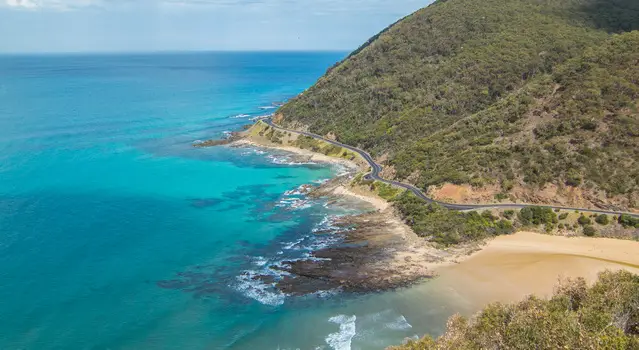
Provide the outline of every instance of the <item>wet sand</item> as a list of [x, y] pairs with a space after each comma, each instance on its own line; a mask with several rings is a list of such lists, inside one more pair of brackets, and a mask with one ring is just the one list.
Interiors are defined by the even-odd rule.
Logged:
[[527, 295], [550, 296], [559, 279], [569, 277], [584, 277], [590, 282], [596, 279], [599, 272], [609, 269], [614, 270], [623, 269], [639, 274], [639, 242], [601, 238], [551, 236], [528, 232], [520, 232], [512, 235], [498, 237], [491, 241], [480, 251], [468, 257], [458, 264], [436, 268], [439, 277], [430, 282], [431, 285], [423, 287], [424, 291], [438, 290], [447, 294], [459, 304], [474, 312], [488, 303], [499, 301], [503, 302], [518, 301]]

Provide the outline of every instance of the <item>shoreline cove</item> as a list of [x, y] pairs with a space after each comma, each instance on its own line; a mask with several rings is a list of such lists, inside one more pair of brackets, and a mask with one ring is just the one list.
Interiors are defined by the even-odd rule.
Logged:
[[[286, 277], [278, 283], [268, 277], [263, 282], [272, 283], [285, 294], [298, 295], [337, 290], [356, 292], [382, 291], [411, 286], [419, 287], [421, 281], [433, 279], [447, 281], [447, 275], [456, 275], [455, 266], [466, 266], [467, 261], [476, 261], [491, 252], [507, 238], [531, 234], [552, 239], [587, 239], [583, 237], [572, 238], [521, 231], [512, 234], [447, 248], [443, 248], [418, 236], [403, 221], [388, 201], [365, 189], [352, 183], [355, 174], [369, 170], [362, 162], [335, 157], [301, 148], [277, 144], [260, 135], [251, 135], [250, 130], [237, 134], [235, 139], [228, 143], [229, 147], [259, 147], [292, 153], [299, 164], [312, 162], [343, 166], [347, 171], [310, 190], [308, 196], [327, 198], [331, 201], [347, 198], [366, 202], [374, 207], [375, 211], [359, 215], [353, 215], [337, 218], [331, 225], [348, 228], [329, 234], [340, 235], [339, 243], [331, 247], [325, 247], [311, 253], [311, 259], [286, 262], [277, 268], [285, 273]], [[595, 266], [624, 267], [613, 259], [599, 259], [582, 254], [574, 256], [575, 259], [591, 259]], [[549, 247], [545, 253], [536, 258], [544, 260], [554, 254], [564, 254]], [[552, 288], [559, 274], [550, 279], [551, 283], [543, 284], [545, 288]], [[609, 239], [623, 244], [629, 241]], [[300, 283], [291, 275], [305, 281]], [[291, 144], [295, 139], [289, 139], [286, 143]], [[591, 281], [597, 276], [590, 274]], [[569, 278], [580, 275], [569, 274]], [[636, 249], [639, 255], [639, 244]]]
[[625, 270], [639, 275], [639, 242], [605, 238], [571, 237], [548, 235], [527, 231], [521, 231], [510, 235], [496, 237], [488, 242], [482, 249], [463, 259], [459, 263], [438, 268], [439, 277], [425, 286], [417, 286], [424, 292], [435, 290], [446, 290], [459, 304], [470, 305], [465, 312], [470, 315], [480, 310], [487, 304], [497, 302], [516, 302], [531, 294], [541, 297], [550, 297], [560, 279], [583, 277], [589, 284], [596, 281], [598, 274], [606, 270]]
[[361, 162], [334, 157], [304, 149], [276, 144], [263, 139], [245, 135], [228, 143], [226, 147], [269, 149], [293, 154], [290, 164], [305, 164], [320, 163], [345, 167], [343, 172], [315, 187], [305, 187], [301, 191], [310, 198], [327, 198], [330, 205], [346, 199], [346, 205], [355, 201], [364, 202], [374, 210], [365, 213], [331, 218], [329, 226], [333, 230], [316, 232], [315, 235], [332, 235], [337, 238], [332, 245], [312, 251], [309, 258], [283, 262], [269, 268], [282, 273], [282, 280], [274, 280], [272, 274], [250, 276], [267, 285], [273, 285], [282, 293], [288, 295], [303, 295], [338, 291], [359, 293], [366, 292], [379, 292], [412, 286], [437, 276], [439, 268], [453, 265], [479, 249], [485, 242], [475, 242], [445, 249], [418, 236], [401, 218], [389, 202], [363, 187], [354, 185], [352, 181], [357, 173], [368, 170]]

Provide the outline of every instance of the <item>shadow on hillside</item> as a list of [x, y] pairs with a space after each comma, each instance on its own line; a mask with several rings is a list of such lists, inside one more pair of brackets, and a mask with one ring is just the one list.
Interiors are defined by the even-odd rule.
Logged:
[[612, 33], [620, 33], [635, 30], [639, 30], [639, 0], [591, 0], [581, 2], [576, 10], [586, 16], [586, 21], [591, 23], [595, 26]]

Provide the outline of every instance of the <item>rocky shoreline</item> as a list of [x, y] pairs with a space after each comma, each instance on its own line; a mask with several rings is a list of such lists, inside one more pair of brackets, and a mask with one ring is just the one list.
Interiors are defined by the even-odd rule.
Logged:
[[321, 232], [316, 234], [334, 234], [342, 236], [340, 244], [313, 252], [309, 259], [284, 262], [278, 269], [287, 273], [280, 281], [275, 282], [276, 288], [288, 295], [300, 295], [337, 289], [347, 292], [360, 292], [381, 291], [408, 285], [433, 276], [430, 271], [409, 260], [400, 265], [395, 260], [397, 252], [407, 250], [406, 242], [398, 235], [393, 233], [398, 227], [389, 213], [369, 213], [361, 215], [342, 217], [333, 224], [343, 229], [336, 232]]
[[436, 276], [435, 268], [455, 261], [461, 256], [467, 255], [475, 247], [463, 247], [452, 250], [443, 250], [419, 237], [406, 225], [388, 202], [363, 188], [358, 188], [352, 185], [352, 180], [357, 172], [366, 170], [357, 162], [328, 156], [307, 150], [274, 144], [235, 133], [232, 141], [223, 143], [213, 142], [202, 143], [199, 147], [226, 145], [230, 147], [265, 147], [293, 153], [292, 161], [297, 162], [320, 162], [343, 165], [348, 170], [346, 174], [334, 178], [316, 187], [308, 185], [302, 188], [302, 194], [312, 198], [326, 198], [334, 204], [346, 199], [368, 202], [375, 210], [363, 214], [338, 217], [331, 224], [332, 230], [314, 232], [318, 235], [337, 235], [339, 243], [311, 252], [308, 258], [281, 262], [268, 268], [279, 273], [255, 275], [251, 278], [273, 286], [281, 293], [298, 296], [336, 290], [353, 293], [379, 292], [408, 286]]

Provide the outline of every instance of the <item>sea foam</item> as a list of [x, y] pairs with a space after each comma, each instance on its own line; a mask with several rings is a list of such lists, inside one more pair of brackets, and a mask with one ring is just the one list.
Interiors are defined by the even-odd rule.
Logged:
[[249, 270], [241, 275], [237, 276], [238, 284], [236, 287], [237, 290], [247, 297], [255, 300], [265, 305], [275, 306], [279, 306], [283, 304], [285, 300], [285, 295], [277, 290], [271, 285], [266, 284], [254, 277], [258, 274], [255, 271]]
[[337, 315], [339, 316], [330, 317], [329, 322], [339, 324], [339, 331], [334, 333], [329, 334], [325, 339], [326, 343], [334, 350], [351, 350], [351, 343], [353, 338], [356, 334], [356, 316]]

